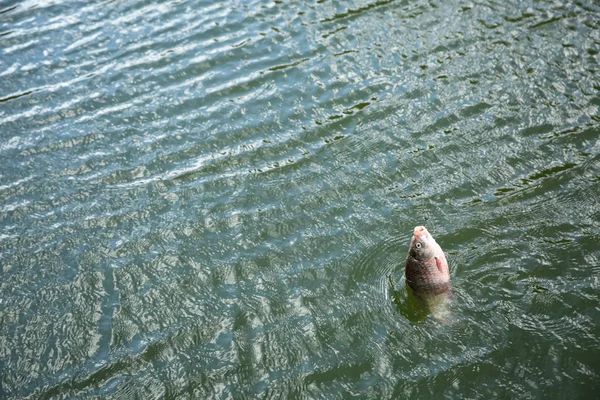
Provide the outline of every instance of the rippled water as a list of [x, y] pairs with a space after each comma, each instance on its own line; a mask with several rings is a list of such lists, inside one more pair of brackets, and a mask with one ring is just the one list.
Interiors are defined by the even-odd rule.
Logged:
[[[149, 2], [133, 0], [97, 2], [27, 0], [0, 4], [0, 398], [349, 398], [594, 398], [600, 388], [600, 54], [600, 6], [592, 1], [331, 1], [193, 1]], [[413, 226], [425, 224], [448, 254], [454, 287], [448, 318], [439, 319], [416, 308], [404, 286], [403, 263]]]

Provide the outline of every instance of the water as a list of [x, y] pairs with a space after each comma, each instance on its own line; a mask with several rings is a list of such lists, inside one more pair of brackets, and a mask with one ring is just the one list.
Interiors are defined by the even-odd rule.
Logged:
[[[594, 398], [600, 388], [600, 110], [600, 7], [593, 1], [330, 1], [117, 1], [95, 2], [27, 0], [0, 4], [0, 398], [341, 398]], [[417, 308], [404, 287], [403, 262], [414, 225], [426, 225], [448, 255], [454, 288], [448, 318], [440, 319]]]

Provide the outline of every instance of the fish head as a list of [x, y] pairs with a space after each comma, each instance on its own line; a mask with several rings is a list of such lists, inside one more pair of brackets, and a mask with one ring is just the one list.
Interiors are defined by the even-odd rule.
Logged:
[[424, 226], [416, 226], [414, 230], [413, 236], [410, 243], [409, 252], [412, 257], [418, 260], [428, 260], [435, 256], [435, 241], [431, 235]]

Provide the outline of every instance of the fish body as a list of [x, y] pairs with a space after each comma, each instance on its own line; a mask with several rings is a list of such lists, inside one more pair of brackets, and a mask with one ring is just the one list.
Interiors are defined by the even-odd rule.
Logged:
[[414, 294], [418, 297], [428, 297], [441, 295], [448, 292], [450, 288], [450, 275], [447, 261], [443, 251], [439, 245], [424, 226], [416, 226], [414, 230], [405, 264], [405, 273], [407, 285], [411, 288]]

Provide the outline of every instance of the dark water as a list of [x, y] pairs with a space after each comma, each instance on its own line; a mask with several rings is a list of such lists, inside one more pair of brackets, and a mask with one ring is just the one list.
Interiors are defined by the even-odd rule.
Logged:
[[[600, 8], [595, 1], [276, 1], [28, 1], [0, 2], [0, 398], [390, 398], [596, 398], [600, 389]], [[404, 286], [403, 261], [414, 225], [425, 224], [448, 254], [454, 288], [449, 316], [442, 319], [416, 311]]]

